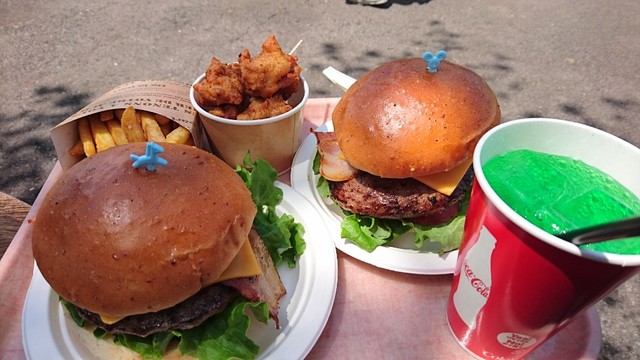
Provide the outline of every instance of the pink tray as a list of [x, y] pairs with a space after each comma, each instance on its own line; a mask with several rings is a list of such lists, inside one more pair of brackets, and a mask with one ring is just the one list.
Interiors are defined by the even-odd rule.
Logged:
[[[415, 359], [420, 358], [443, 359], [473, 359], [468, 353], [458, 345], [447, 325], [445, 313], [452, 276], [448, 275], [428, 276], [399, 273], [381, 269], [339, 253], [338, 258], [338, 288], [332, 314], [319, 340], [307, 359]], [[564, 329], [530, 355], [527, 359], [597, 359], [601, 343], [600, 319], [594, 308], [580, 316]]]
[[[338, 268], [339, 274], [337, 294], [330, 318], [320, 338], [307, 359], [414, 359], [418, 358], [441, 359], [468, 359], [472, 358], [456, 342], [448, 329], [445, 317], [445, 311], [452, 275], [429, 276], [400, 273], [380, 269], [338, 252]], [[34, 218], [41, 201], [39, 197], [0, 263], [0, 334], [0, 355], [13, 359], [21, 359], [25, 357], [22, 347], [21, 327], [20, 322], [23, 303], [33, 269], [33, 258], [31, 254], [31, 226], [29, 222]], [[598, 314], [592, 309], [579, 317], [571, 324], [531, 355], [529, 359], [597, 359], [601, 343], [601, 329]], [[304, 111], [303, 139], [311, 128], [315, 128], [328, 120], [338, 99], [310, 99]], [[43, 188], [44, 195], [62, 171], [57, 163]], [[287, 182], [288, 174], [280, 179]]]

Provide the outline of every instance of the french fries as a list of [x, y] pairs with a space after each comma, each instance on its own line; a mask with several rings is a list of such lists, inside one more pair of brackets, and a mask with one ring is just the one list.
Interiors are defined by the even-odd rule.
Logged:
[[160, 128], [164, 136], [166, 137], [173, 129], [172, 123], [168, 123], [163, 125], [161, 123]]
[[106, 125], [114, 140], [117, 146], [118, 145], [123, 145], [128, 143], [128, 140], [120, 123], [118, 120], [110, 120], [105, 122]]
[[116, 146], [116, 144], [113, 138], [106, 125], [101, 121], [99, 117], [95, 116], [89, 116], [89, 122], [91, 130], [95, 144], [97, 152], [103, 151], [109, 148]]
[[133, 106], [128, 106], [122, 114], [121, 121], [121, 125], [129, 142], [145, 142], [146, 138], [139, 119]]
[[140, 118], [142, 127], [148, 141], [159, 142], [165, 142], [166, 140], [165, 135], [163, 134], [161, 129], [153, 114], [145, 111], [140, 111]]
[[194, 145], [193, 137], [187, 129], [168, 118], [162, 115], [136, 109], [132, 106], [122, 109], [108, 110], [82, 118], [77, 121], [79, 138], [77, 142], [68, 150], [68, 154], [73, 157], [88, 157], [96, 153], [118, 145], [122, 145], [132, 142], [170, 142], [180, 144]]
[[99, 113], [100, 120], [104, 122], [115, 119], [115, 115], [113, 111], [107, 110], [109, 111], [104, 111]]
[[84, 149], [83, 147], [83, 143], [79, 138], [78, 140], [74, 145], [73, 147], [68, 150], [68, 154], [72, 157], [81, 157], [85, 155]]
[[166, 140], [168, 142], [180, 144], [186, 144], [190, 137], [191, 137], [189, 131], [183, 127], [182, 128], [181, 126], [176, 128], [167, 135]]
[[115, 116], [118, 121], [121, 121], [122, 115], [125, 109], [116, 109], [114, 110], [113, 111]]
[[80, 139], [82, 143], [83, 149], [86, 155], [86, 156], [90, 156], [96, 154], [96, 149], [89, 123], [88, 118], [78, 119], [78, 130]]
[[153, 114], [154, 117], [158, 124], [162, 126], [163, 125], [167, 125], [171, 123], [171, 121], [168, 117], [158, 114]]

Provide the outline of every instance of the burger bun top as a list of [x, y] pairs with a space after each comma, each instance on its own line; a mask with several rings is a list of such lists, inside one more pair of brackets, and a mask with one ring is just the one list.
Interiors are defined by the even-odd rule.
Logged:
[[442, 61], [436, 73], [430, 73], [427, 69], [427, 63], [418, 57], [388, 62], [370, 71], [356, 81], [347, 91], [336, 106], [332, 115], [334, 128], [338, 143], [347, 161], [356, 168], [384, 178], [400, 178], [417, 177], [447, 171], [471, 158], [476, 144], [485, 132], [500, 122], [500, 110], [495, 94], [484, 80], [471, 70], [447, 61]]
[[164, 151], [160, 156], [168, 161], [167, 166], [159, 166], [156, 171], [148, 171], [145, 167], [133, 168], [130, 154], [144, 154], [146, 143], [132, 143], [111, 148], [83, 160], [61, 175], [42, 201], [33, 230], [32, 245], [34, 257], [41, 272], [56, 293], [73, 304], [103, 316], [118, 317], [157, 311], [179, 303], [215, 281], [235, 257], [250, 231], [256, 210], [249, 191], [242, 180], [231, 167], [212, 154], [191, 146], [163, 143]]

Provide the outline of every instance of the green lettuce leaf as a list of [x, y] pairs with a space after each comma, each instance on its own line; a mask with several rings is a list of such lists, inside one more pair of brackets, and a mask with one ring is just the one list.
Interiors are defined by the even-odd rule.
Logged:
[[244, 300], [236, 300], [221, 313], [208, 319], [201, 325], [192, 329], [179, 331], [180, 342], [178, 348], [182, 354], [187, 354], [202, 359], [254, 359], [259, 351], [258, 345], [245, 335], [250, 325], [250, 319], [246, 312], [247, 309], [252, 311], [257, 320], [267, 324], [269, 319], [268, 306], [263, 302], [254, 303]]
[[415, 233], [415, 238], [414, 242], [417, 248], [442, 255], [442, 254], [459, 248], [462, 239], [464, 224], [466, 217], [465, 215], [458, 215], [448, 223], [441, 225], [429, 227], [408, 222], [402, 222], [411, 228], [411, 231]]
[[[416, 248], [433, 253], [442, 254], [459, 248], [461, 241], [470, 193], [470, 189], [463, 198], [457, 215], [448, 223], [435, 226], [429, 226], [421, 225], [402, 220], [379, 219], [368, 216], [359, 215], [344, 211], [345, 215], [341, 223], [341, 237], [348, 239], [367, 252], [371, 252], [379, 246], [385, 245], [407, 232], [413, 233]], [[313, 173], [318, 176], [316, 187], [319, 194], [326, 198], [331, 198], [328, 182], [320, 173], [321, 154], [317, 150], [312, 165]]]
[[253, 201], [259, 209], [261, 206], [274, 207], [282, 201], [283, 197], [283, 191], [275, 186], [274, 183], [277, 179], [277, 171], [267, 162], [261, 159], [257, 159], [253, 164], [248, 153], [243, 162], [243, 166], [236, 166], [236, 171], [241, 177], [250, 191]]
[[275, 207], [283, 200], [283, 191], [274, 185], [277, 178], [277, 171], [267, 162], [261, 159], [252, 162], [248, 153], [241, 166], [236, 167], [236, 171], [243, 180], [250, 191], [254, 202], [258, 210], [253, 224], [263, 240], [276, 266], [285, 263], [291, 268], [295, 267], [298, 259], [304, 252], [306, 245], [304, 238], [304, 228], [302, 224], [296, 222], [294, 218], [287, 214], [277, 215]]
[[[319, 176], [316, 186], [318, 192], [321, 196], [326, 198], [330, 198], [331, 191], [330, 190], [328, 181], [323, 177]], [[319, 175], [320, 171], [321, 154], [317, 150], [313, 161], [312, 168], [315, 175]]]
[[[162, 359], [165, 352], [169, 344], [175, 336], [171, 331], [157, 333], [146, 337], [127, 334], [122, 334], [114, 335], [113, 341], [117, 344], [128, 348], [140, 354], [143, 359]], [[95, 331], [93, 335], [97, 335]]]
[[76, 325], [80, 327], [83, 327], [85, 320], [79, 314], [76, 307], [71, 303], [67, 301], [60, 297], [59, 296], [59, 300], [68, 311]]
[[368, 216], [358, 215], [346, 212], [343, 220], [341, 223], [341, 236], [352, 241], [361, 248], [369, 252], [380, 246], [384, 245], [400, 236], [410, 229], [410, 228], [398, 220], [378, 219]]
[[[144, 337], [127, 334], [119, 334], [112, 337], [114, 343], [126, 347], [139, 354], [144, 359], [162, 359], [168, 347], [173, 340], [178, 340], [178, 350], [183, 354], [187, 354], [202, 360], [209, 359], [255, 359], [259, 351], [259, 346], [249, 338], [246, 334], [250, 326], [251, 318], [247, 315], [248, 311], [252, 312], [255, 319], [263, 323], [267, 324], [270, 318], [268, 305], [264, 302], [251, 302], [243, 298], [238, 298], [233, 302], [221, 313], [208, 319], [200, 325], [194, 328], [186, 330], [174, 330], [161, 332]], [[95, 328], [93, 333], [96, 338], [108, 341], [106, 332], [99, 328]], [[61, 298], [61, 301], [70, 313], [77, 313], [75, 306]]]
[[385, 245], [407, 232], [413, 233], [416, 248], [433, 253], [442, 254], [459, 248], [461, 242], [465, 219], [465, 214], [459, 214], [448, 223], [436, 226], [429, 226], [421, 225], [402, 220], [380, 219], [346, 212], [341, 224], [341, 236], [351, 241], [361, 248], [369, 252], [373, 251], [379, 246]]

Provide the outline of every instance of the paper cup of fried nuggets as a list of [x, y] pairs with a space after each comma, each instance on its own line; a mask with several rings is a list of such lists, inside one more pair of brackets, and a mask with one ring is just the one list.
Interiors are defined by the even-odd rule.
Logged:
[[168, 142], [193, 145], [202, 148], [201, 132], [196, 113], [189, 100], [189, 84], [170, 81], [137, 81], [118, 86], [100, 97], [52, 129], [51, 135], [57, 155], [63, 170], [67, 169], [84, 158], [112, 147], [133, 142], [145, 142], [152, 141], [158, 143]]
[[233, 167], [241, 165], [246, 155], [250, 154], [252, 162], [259, 158], [266, 160], [280, 173], [289, 170], [294, 156], [300, 144], [300, 134], [302, 122], [302, 110], [309, 96], [309, 86], [301, 74], [301, 68], [297, 62], [298, 58], [290, 52], [285, 54], [273, 34], [263, 43], [260, 54], [252, 57], [247, 49], [239, 55], [237, 63], [223, 63], [214, 56], [206, 71], [195, 80], [190, 90], [190, 101], [197, 112], [213, 152]]

